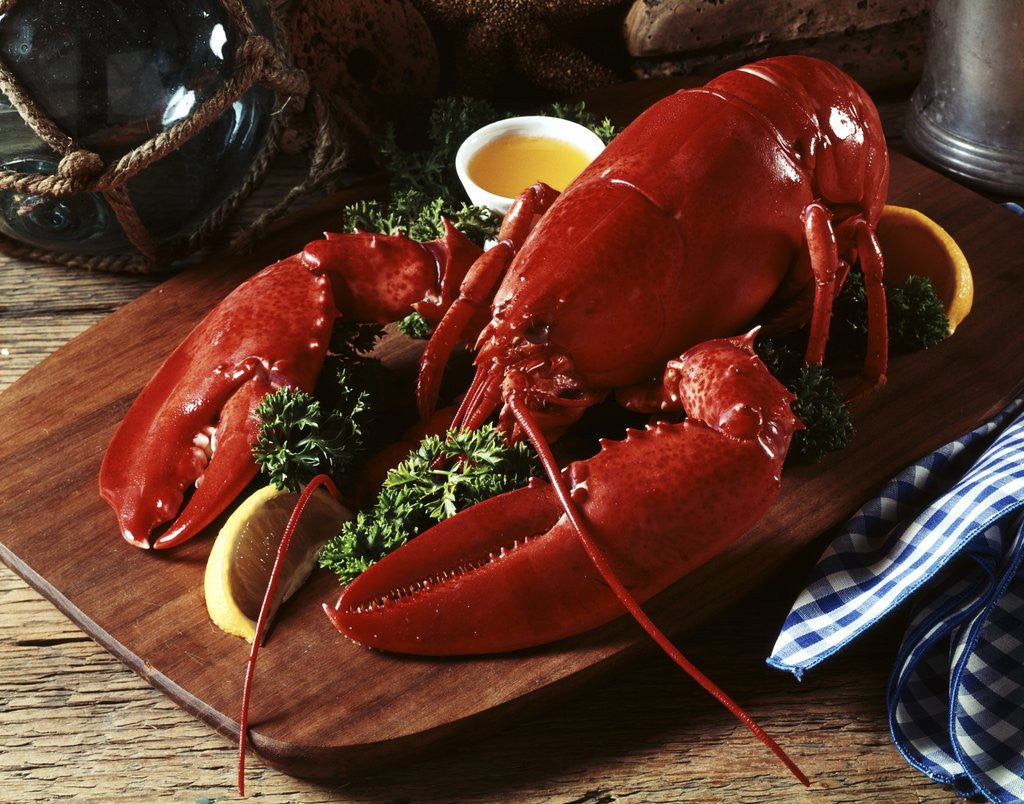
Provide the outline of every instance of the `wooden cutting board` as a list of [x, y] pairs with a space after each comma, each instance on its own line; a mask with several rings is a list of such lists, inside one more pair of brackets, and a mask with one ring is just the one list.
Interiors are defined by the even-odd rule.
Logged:
[[[239, 699], [247, 645], [209, 624], [202, 596], [202, 578], [212, 533], [168, 554], [138, 551], [119, 538], [113, 514], [97, 494], [96, 475], [104, 448], [130, 402], [161, 361], [210, 307], [253, 270], [300, 246], [309, 230], [279, 233], [254, 257], [204, 266], [175, 277], [113, 315], [53, 355], [0, 396], [0, 558], [95, 639], [161, 691], [222, 734], [237, 740]], [[858, 433], [851, 447], [816, 466], [788, 471], [777, 503], [756, 528], [726, 552], [652, 601], [647, 607], [656, 621], [674, 635], [712, 614], [767, 577], [797, 551], [845, 519], [886, 480], [912, 460], [989, 418], [1020, 391], [1024, 374], [1024, 331], [1017, 325], [1024, 298], [1024, 221], [915, 163], [896, 156], [890, 202], [919, 208], [947, 228], [962, 246], [976, 273], [975, 311], [950, 340], [926, 352], [892, 359], [887, 387], [861, 400], [854, 411]], [[336, 596], [334, 580], [321, 573], [283, 609], [257, 670], [251, 719], [253, 746], [268, 762], [294, 774], [320, 777], [344, 775], [476, 734], [605, 670], [645, 642], [637, 627], [627, 620], [547, 647], [503, 656], [439, 660], [377, 654], [338, 637], [319, 607]]]

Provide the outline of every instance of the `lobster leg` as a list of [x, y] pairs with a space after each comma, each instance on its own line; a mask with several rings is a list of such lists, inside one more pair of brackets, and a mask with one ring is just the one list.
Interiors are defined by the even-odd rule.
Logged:
[[[388, 323], [420, 307], [428, 320], [437, 321], [451, 303], [455, 288], [482, 251], [449, 226], [445, 239], [422, 245], [402, 235], [388, 236], [370, 234], [332, 235], [308, 245], [303, 252], [262, 270], [227, 296], [186, 338], [143, 389], [112, 438], [100, 469], [100, 491], [116, 512], [124, 539], [139, 547], [169, 548], [186, 541], [210, 523], [244, 488], [257, 472], [252, 452], [260, 424], [255, 411], [265, 394], [285, 385], [311, 391], [326, 355], [333, 323], [339, 314], [357, 321]], [[170, 522], [165, 531], [154, 539], [157, 529]], [[197, 489], [186, 502], [190, 485]]]
[[862, 380], [852, 392], [853, 396], [871, 390], [884, 382], [888, 356], [888, 332], [886, 299], [883, 281], [883, 259], [880, 246], [874, 230], [861, 216], [852, 221], [855, 232], [859, 258], [864, 279], [868, 309], [868, 340]]
[[855, 396], [884, 382], [887, 359], [887, 331], [885, 295], [883, 281], [883, 261], [879, 244], [872, 228], [863, 216], [858, 215], [843, 222], [838, 233], [833, 229], [831, 213], [819, 203], [811, 203], [804, 212], [805, 237], [810, 257], [810, 265], [814, 280], [814, 297], [805, 362], [821, 365], [823, 360], [830, 322], [832, 303], [846, 277], [849, 265], [840, 260], [841, 245], [855, 245], [864, 278], [869, 313], [868, 346], [861, 381], [851, 394]]
[[823, 361], [830, 323], [832, 303], [836, 295], [840, 269], [840, 264], [836, 234], [833, 228], [831, 213], [819, 203], [812, 203], [804, 210], [803, 217], [806, 243], [810, 256], [810, 265], [814, 282], [814, 297], [810, 323], [810, 329], [805, 357], [807, 363], [820, 365]]
[[448, 309], [432, 336], [422, 356], [417, 384], [417, 406], [421, 419], [426, 420], [430, 418], [436, 404], [443, 372], [457, 343], [464, 338], [467, 327], [488, 306], [495, 288], [533, 227], [534, 219], [548, 209], [559, 193], [543, 183], [537, 183], [523, 191], [504, 218], [498, 234], [497, 243], [473, 264], [461, 285], [458, 297]]

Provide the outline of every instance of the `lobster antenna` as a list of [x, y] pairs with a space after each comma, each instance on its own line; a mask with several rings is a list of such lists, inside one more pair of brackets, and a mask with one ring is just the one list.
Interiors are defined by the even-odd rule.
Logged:
[[284, 560], [297, 524], [314, 492], [323, 485], [336, 499], [340, 499], [340, 493], [330, 477], [325, 474], [320, 474], [313, 478], [304, 488], [289, 518], [280, 541], [261, 606], [247, 662], [239, 724], [239, 746], [237, 784], [239, 795], [244, 797], [245, 759], [247, 746], [248, 716], [250, 697], [256, 661], [265, 630], [268, 624], [271, 604], [284, 563]]
[[505, 402], [537, 453], [568, 519], [592, 563], [628, 612], [666, 654], [697, 683], [728, 710], [766, 746], [804, 786], [811, 786], [808, 778], [778, 744], [731, 698], [709, 678], [687, 659], [665, 634], [654, 623], [619, 579], [601, 550], [597, 545], [577, 511], [558, 465], [545, 438], [514, 390]]

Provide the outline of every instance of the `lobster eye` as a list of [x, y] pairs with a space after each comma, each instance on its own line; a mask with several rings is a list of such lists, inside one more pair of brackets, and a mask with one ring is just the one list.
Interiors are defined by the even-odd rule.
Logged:
[[524, 339], [531, 343], [538, 344], [543, 344], [547, 342], [548, 337], [550, 330], [550, 323], [541, 321], [532, 323], [523, 333]]

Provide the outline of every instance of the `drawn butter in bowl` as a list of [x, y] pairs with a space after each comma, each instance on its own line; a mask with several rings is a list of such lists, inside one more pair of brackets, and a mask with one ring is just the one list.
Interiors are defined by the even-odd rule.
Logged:
[[521, 192], [538, 181], [542, 181], [560, 192], [604, 149], [604, 143], [592, 130], [565, 119], [541, 116], [524, 116], [497, 121], [478, 130], [468, 137], [456, 154], [456, 171], [472, 202], [489, 208], [497, 214], [504, 215]]

